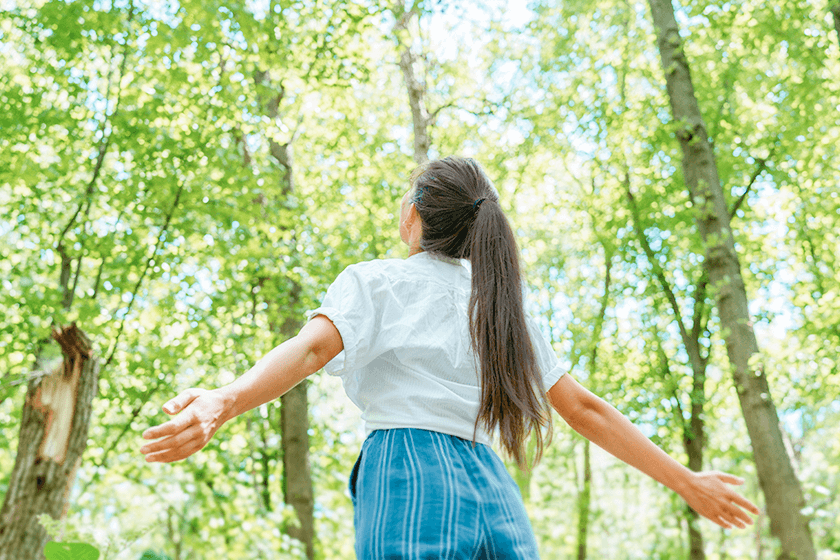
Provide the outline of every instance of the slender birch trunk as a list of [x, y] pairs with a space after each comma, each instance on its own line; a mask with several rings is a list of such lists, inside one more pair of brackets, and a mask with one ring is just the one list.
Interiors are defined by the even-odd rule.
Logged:
[[684, 177], [697, 213], [697, 226], [706, 245], [705, 265], [716, 301], [737, 392], [752, 446], [760, 485], [764, 494], [772, 533], [781, 543], [780, 560], [815, 560], [816, 556], [807, 518], [800, 512], [806, 502], [784, 445], [777, 413], [771, 398], [748, 308], [748, 301], [730, 225], [730, 217], [707, 130], [699, 109], [671, 0], [649, 0], [673, 118], [682, 125], [677, 133], [683, 156], [682, 165]]

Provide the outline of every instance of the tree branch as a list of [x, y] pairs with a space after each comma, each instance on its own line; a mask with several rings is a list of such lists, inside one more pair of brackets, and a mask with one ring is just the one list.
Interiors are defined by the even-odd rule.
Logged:
[[834, 5], [830, 7], [830, 11], [833, 17], [835, 30], [837, 34], [838, 38], [838, 44], [840, 44], [840, 2], [839, 2], [834, 4]]
[[[91, 299], [95, 301], [100, 285], [102, 273], [106, 264], [108, 255], [107, 254], [102, 256], [100, 264], [94, 281], [93, 292]], [[113, 229], [114, 235], [116, 234], [122, 219], [132, 202], [129, 202], [121, 209], [114, 224]]]
[[89, 486], [93, 483], [101, 479], [101, 475], [99, 474], [100, 468], [106, 466], [108, 457], [116, 448], [118, 444], [125, 435], [131, 428], [132, 424], [136, 419], [141, 411], [143, 406], [148, 402], [151, 396], [158, 391], [163, 384], [163, 379], [158, 378], [156, 384], [143, 395], [141, 403], [133, 408], [130, 417], [123, 427], [121, 431], [104, 452], [100, 460], [94, 463], [93, 475], [88, 481], [82, 489], [82, 494], [86, 493]]
[[98, 293], [99, 288], [101, 280], [102, 273], [106, 262], [106, 256], [102, 256], [100, 264], [97, 270], [97, 273], [94, 282], [93, 292], [91, 296], [91, 300], [95, 300]]
[[747, 197], [758, 177], [766, 168], [767, 162], [767, 158], [759, 158], [757, 161], [758, 163], [751, 177], [745, 190], [735, 203], [729, 212], [730, 221], [734, 217], [737, 211]]
[[458, 106], [455, 100], [453, 100], [442, 105], [438, 107], [434, 110], [429, 113], [426, 124], [429, 125], [433, 125], [439, 113], [443, 110], [452, 107], [458, 107]]
[[599, 311], [594, 328], [590, 361], [590, 380], [596, 371], [596, 362], [598, 346], [603, 329], [609, 298], [612, 276], [612, 253], [603, 242], [602, 244], [605, 254], [605, 270], [604, 291], [599, 303]]
[[626, 195], [633, 219], [633, 226], [644, 252], [652, 267], [653, 271], [659, 282], [668, 300], [675, 315], [681, 337], [687, 347], [690, 341], [689, 335], [683, 320], [681, 311], [673, 290], [666, 277], [663, 269], [659, 263], [655, 253], [652, 249], [644, 231], [641, 221], [640, 213], [630, 187], [629, 175], [625, 174], [623, 181]]
[[163, 243], [167, 231], [175, 211], [178, 206], [181, 194], [185, 184], [182, 182], [178, 189], [173, 203], [166, 217], [160, 232], [155, 246], [152, 253], [147, 260], [144, 268], [132, 292], [132, 295], [124, 314], [121, 319], [120, 324], [109, 355], [103, 367], [107, 367], [112, 361], [122, 333], [124, 329], [125, 321], [136, 299], [137, 294], [148, 271]]
[[708, 275], [704, 267], [701, 274], [694, 292], [694, 305], [691, 332], [692, 340], [698, 341], [704, 325], [703, 316], [706, 309], [705, 301], [706, 297], [706, 290], [708, 282]]
[[[126, 41], [119, 70], [116, 99], [113, 109], [109, 111], [112, 71], [109, 70], [105, 95], [106, 101], [103, 117], [98, 130], [102, 135], [97, 147], [97, 156], [92, 175], [84, 194], [75, 211], [60, 233], [56, 242], [56, 250], [60, 254], [62, 261], [60, 277], [60, 287], [64, 290], [63, 303], [64, 309], [70, 309], [79, 277], [82, 257], [81, 252], [78, 258], [76, 273], [72, 288], [69, 288], [69, 270], [71, 257], [67, 253], [64, 243], [65, 237], [76, 221], [83, 208], [85, 209], [85, 220], [86, 222], [92, 202], [91, 198], [96, 185], [101, 175], [105, 157], [110, 146], [113, 131], [106, 133], [107, 122], [116, 115], [120, 106], [122, 95], [122, 82], [127, 66], [129, 41]], [[134, 16], [135, 5], [131, 0], [126, 26], [130, 26]]]
[[92, 198], [87, 198], [87, 202], [84, 212], [84, 234], [81, 239], [80, 243], [80, 247], [76, 261], [76, 268], [74, 273], [72, 286], [68, 286], [69, 282], [70, 268], [72, 259], [68, 256], [63, 246], [58, 247], [62, 260], [62, 268], [60, 281], [61, 287], [64, 292], [62, 300], [62, 306], [65, 310], [69, 310], [72, 305], [80, 276], [84, 250], [88, 237], [89, 214], [92, 202]]
[[[656, 341], [656, 351], [661, 363], [662, 379], [667, 382], [673, 379], [669, 364], [669, 359], [662, 345], [658, 330], [654, 326]], [[675, 412], [683, 432], [688, 428], [688, 421], [685, 416], [684, 411], [679, 396], [676, 384], [671, 389], [671, 395], [676, 408]]]
[[[89, 200], [100, 174], [104, 162], [104, 158], [110, 143], [111, 135], [105, 133], [105, 129], [108, 118], [106, 101], [106, 111], [100, 124], [98, 131], [102, 133], [102, 137], [99, 142], [97, 148], [97, 157], [92, 176], [86, 188], [83, 200], [80, 201], [75, 211], [59, 235], [56, 244], [59, 252], [64, 252], [63, 243], [66, 235], [75, 222], [85, 205]], [[111, 76], [112, 72], [109, 71], [108, 83], [106, 87], [106, 92], [110, 92], [111, 82]]]

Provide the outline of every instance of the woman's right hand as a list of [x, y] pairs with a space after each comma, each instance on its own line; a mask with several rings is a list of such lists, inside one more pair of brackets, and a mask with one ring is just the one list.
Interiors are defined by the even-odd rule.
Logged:
[[195, 388], [189, 388], [163, 405], [163, 410], [168, 414], [178, 416], [167, 422], [147, 429], [143, 434], [143, 439], [156, 439], [159, 440], [145, 445], [139, 450], [146, 456], [146, 462], [171, 462], [185, 459], [205, 446], [225, 420], [227, 405], [224, 398], [218, 392]]
[[696, 512], [724, 528], [744, 528], [754, 522], [747, 512], [757, 515], [761, 513], [760, 509], [753, 503], [736, 492], [730, 485], [742, 485], [744, 480], [733, 475], [717, 471], [705, 471], [693, 473], [685, 490], [679, 492], [681, 496]]

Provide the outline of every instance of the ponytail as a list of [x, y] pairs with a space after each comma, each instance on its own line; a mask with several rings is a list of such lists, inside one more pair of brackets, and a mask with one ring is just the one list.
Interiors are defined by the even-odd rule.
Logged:
[[499, 204], [496, 191], [478, 164], [471, 159], [447, 158], [419, 168], [411, 178], [416, 191], [413, 199], [422, 222], [423, 232], [420, 246], [423, 250], [453, 258], [468, 258], [472, 265], [472, 286], [469, 307], [471, 342], [480, 367], [480, 401], [475, 430], [481, 425], [491, 434], [498, 427], [502, 447], [520, 467], [527, 467], [526, 440], [532, 430], [536, 439], [534, 463], [538, 462], [551, 434], [551, 416], [543, 394], [542, 380], [525, 318], [518, 249], [512, 229]]

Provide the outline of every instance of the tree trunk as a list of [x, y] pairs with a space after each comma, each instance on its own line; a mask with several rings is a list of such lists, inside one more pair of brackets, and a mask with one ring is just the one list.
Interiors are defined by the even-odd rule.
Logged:
[[314, 558], [314, 497], [309, 463], [308, 406], [307, 395], [308, 381], [304, 380], [281, 398], [281, 413], [283, 480], [283, 491], [285, 502], [293, 507], [301, 526], [288, 530], [289, 535], [305, 543], [308, 559]]
[[[307, 392], [309, 382], [305, 380], [281, 397], [281, 438], [283, 473], [283, 487], [284, 501], [293, 507], [301, 526], [288, 531], [291, 536], [299, 540], [305, 545], [308, 560], [314, 559], [314, 497], [309, 460], [309, 422]], [[290, 285], [285, 318], [279, 331], [285, 340], [294, 337], [301, 327], [301, 321], [297, 318], [300, 299], [300, 287], [294, 280], [285, 280]], [[290, 143], [280, 145], [271, 139], [270, 146], [271, 152], [283, 166], [282, 191], [287, 197], [294, 193], [294, 186], [292, 178], [293, 161]]]
[[430, 146], [430, 138], [428, 132], [430, 117], [425, 105], [425, 98], [426, 92], [424, 84], [418, 80], [414, 72], [414, 56], [411, 50], [408, 27], [415, 14], [414, 10], [406, 12], [404, 2], [401, 0], [396, 3], [394, 13], [397, 23], [393, 31], [400, 49], [400, 60], [399, 64], [407, 90], [412, 115], [414, 138], [414, 158], [416, 163], [420, 165], [428, 161], [428, 153]]
[[838, 43], [840, 46], [840, 3], [836, 3], [830, 7], [833, 18], [835, 30], [837, 34], [838, 38]]
[[[305, 380], [281, 397], [281, 438], [283, 477], [283, 493], [285, 503], [291, 505], [297, 515], [300, 526], [288, 530], [289, 535], [301, 541], [305, 546], [308, 560], [314, 560], [314, 496], [309, 459], [309, 422], [307, 392], [309, 382]], [[279, 331], [285, 340], [296, 335], [301, 326], [301, 322], [297, 317], [300, 300], [300, 286], [292, 280], [286, 279], [290, 286], [285, 318]], [[294, 193], [291, 143], [280, 145], [271, 139], [270, 146], [271, 152], [283, 166], [282, 191], [286, 197]]]
[[[683, 444], [688, 457], [688, 468], [695, 472], [702, 471], [705, 442], [705, 426], [703, 418], [703, 409], [705, 402], [705, 393], [704, 389], [706, 373], [706, 361], [699, 356], [699, 343], [689, 353], [693, 368], [692, 391], [690, 396], [691, 410], [689, 422], [684, 425]], [[704, 542], [699, 523], [700, 515], [691, 508], [687, 507], [687, 513], [689, 544], [689, 560], [705, 560]]]
[[[309, 424], [307, 394], [308, 382], [305, 380], [281, 397], [281, 416], [280, 423], [282, 464], [283, 468], [282, 487], [284, 502], [293, 507], [300, 525], [288, 529], [287, 533], [304, 544], [308, 560], [314, 559], [314, 497], [309, 460]], [[282, 309], [282, 313], [275, 313], [269, 320], [272, 332], [277, 332], [283, 340], [295, 337], [302, 323], [298, 318], [301, 287], [294, 280], [286, 278], [274, 279], [284, 283], [276, 293], [283, 293], [284, 288], [289, 292], [285, 302], [267, 302], [276, 309]], [[285, 206], [294, 192], [292, 138], [282, 144], [269, 136], [269, 152], [278, 166], [280, 174], [278, 184], [281, 196], [280, 205]], [[267, 71], [256, 71], [255, 82], [269, 91], [277, 91], [269, 97], [261, 100], [267, 116], [273, 121], [279, 119], [279, 108], [285, 92], [284, 87], [274, 88]], [[257, 278], [258, 286], [272, 279], [266, 277]], [[291, 247], [296, 247], [296, 236], [292, 235]], [[278, 329], [276, 321], [283, 317]], [[290, 256], [295, 259], [294, 248]]]
[[32, 372], [23, 409], [17, 457], [0, 515], [0, 560], [41, 560], [48, 537], [43, 527], [38, 523], [37, 516], [45, 513], [56, 519], [64, 517], [68, 509], [70, 492], [86, 446], [93, 399], [97, 389], [99, 362], [93, 355], [90, 343], [82, 331], [72, 324], [59, 330], [54, 330], [52, 336], [61, 346], [64, 361], [53, 365], [52, 372]]
[[[703, 410], [705, 402], [705, 384], [708, 355], [704, 357], [701, 352], [700, 338], [705, 328], [705, 306], [707, 282], [705, 274], [701, 275], [694, 292], [694, 305], [693, 320], [689, 330], [683, 318], [683, 314], [673, 289], [659, 263], [659, 259], [650, 244], [645, 233], [646, 229], [630, 186], [629, 176], [625, 174], [624, 187], [633, 220], [634, 229], [654, 274], [662, 289], [673, 311], [681, 338], [692, 369], [692, 389], [689, 396], [690, 402], [690, 416], [687, 422], [675, 390], [674, 398], [677, 405], [683, 434], [682, 438], [685, 451], [688, 456], [689, 468], [696, 472], [702, 470], [705, 441], [705, 427], [703, 417]], [[703, 537], [698, 524], [699, 516], [693, 509], [687, 507], [690, 560], [705, 560]], [[660, 351], [664, 365], [663, 372], [666, 377], [671, 375], [667, 357], [660, 345]]]
[[591, 482], [592, 476], [590, 450], [590, 440], [584, 439], [583, 444], [583, 476], [582, 485], [578, 497], [578, 515], [577, 546], [577, 560], [586, 560], [587, 556], [587, 549], [591, 496]]
[[715, 297], [737, 392], [752, 446], [760, 485], [764, 494], [771, 523], [771, 532], [781, 543], [780, 559], [815, 560], [816, 556], [807, 520], [800, 512], [804, 505], [804, 498], [783, 443], [778, 417], [761, 363], [757, 361], [758, 347], [749, 314], [747, 297], [734, 244], [727, 206], [708, 134], [699, 109], [671, 0], [649, 0], [670, 102], [674, 120], [683, 124], [677, 133], [683, 155], [682, 165], [685, 181], [697, 210], [697, 225], [707, 248], [704, 262]]
[[259, 474], [255, 474], [255, 479], [259, 489], [260, 502], [263, 509], [269, 512], [273, 511], [273, 503], [271, 493], [271, 486], [270, 482], [272, 478], [271, 463], [276, 454], [272, 451], [270, 452], [267, 429], [271, 427], [271, 413], [267, 421], [258, 417], [258, 426], [260, 437], [261, 449], [258, 450], [259, 454], [259, 463], [261, 467]]
[[[592, 475], [590, 449], [590, 440], [583, 440], [583, 477], [578, 497], [577, 560], [585, 560], [587, 556], [588, 534], [590, 514]], [[605, 272], [604, 291], [599, 303], [599, 311], [595, 323], [589, 358], [589, 380], [591, 385], [597, 373], [597, 362], [598, 350], [608, 305], [611, 282], [612, 258], [612, 251], [601, 238], [600, 243], [605, 253]]]

